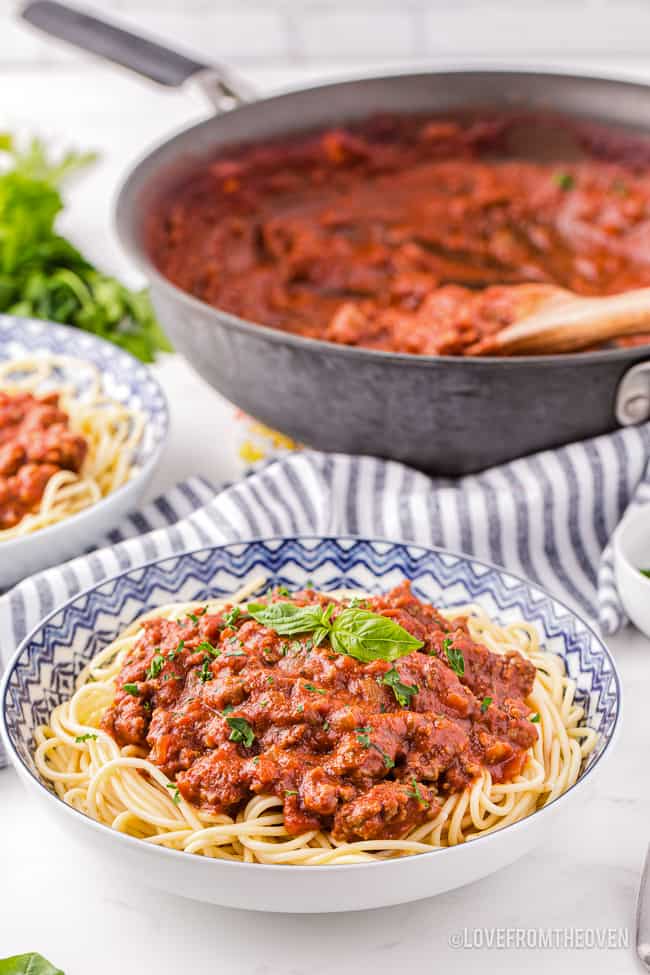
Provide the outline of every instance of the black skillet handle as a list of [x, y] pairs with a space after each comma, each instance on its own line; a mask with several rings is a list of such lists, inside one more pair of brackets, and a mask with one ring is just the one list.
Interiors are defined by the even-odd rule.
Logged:
[[234, 107], [255, 97], [247, 84], [233, 77], [227, 69], [203, 63], [154, 41], [113, 25], [54, 0], [31, 0], [22, 9], [20, 16], [30, 24], [51, 35], [103, 58], [116, 63], [167, 87], [179, 87], [192, 79], [199, 84], [218, 110]]

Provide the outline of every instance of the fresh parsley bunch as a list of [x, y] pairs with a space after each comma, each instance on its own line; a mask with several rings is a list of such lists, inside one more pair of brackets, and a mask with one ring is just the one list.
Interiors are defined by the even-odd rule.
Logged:
[[0, 312], [49, 320], [75, 326], [113, 342], [145, 362], [152, 362], [159, 351], [171, 351], [170, 346], [156, 319], [147, 291], [133, 291], [95, 267], [67, 240], [55, 232], [55, 220], [64, 206], [59, 187], [70, 174], [94, 161], [95, 155], [69, 152], [58, 162], [50, 161], [44, 142], [34, 138], [24, 150], [17, 148], [11, 136], [0, 134], [0, 161], [4, 163], [0, 176]]

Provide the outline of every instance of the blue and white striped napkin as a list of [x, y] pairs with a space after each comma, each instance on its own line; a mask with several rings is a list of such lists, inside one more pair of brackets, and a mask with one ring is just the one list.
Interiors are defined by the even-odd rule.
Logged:
[[218, 493], [203, 479], [191, 478], [134, 515], [105, 541], [107, 546], [25, 580], [0, 598], [0, 663], [6, 662], [22, 639], [53, 609], [89, 585], [127, 569], [159, 558], [207, 545], [274, 535], [315, 534], [358, 534], [439, 546], [476, 555], [532, 579], [595, 621], [610, 636], [627, 623], [614, 584], [610, 537], [629, 505], [650, 501], [650, 423], [519, 460], [458, 480], [431, 478], [402, 465], [373, 458], [303, 452], [285, 455]]

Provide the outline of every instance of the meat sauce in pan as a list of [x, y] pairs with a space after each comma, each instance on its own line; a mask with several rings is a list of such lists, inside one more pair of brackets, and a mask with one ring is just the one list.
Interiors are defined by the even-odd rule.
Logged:
[[148, 246], [156, 265], [174, 284], [207, 303], [248, 320], [304, 336], [369, 348], [417, 354], [461, 355], [489, 351], [489, 337], [515, 319], [531, 297], [550, 286], [561, 286], [582, 295], [607, 295], [650, 284], [650, 160], [633, 156], [621, 163], [598, 157], [575, 163], [525, 161], [499, 154], [505, 124], [497, 121], [455, 121], [405, 116], [377, 118], [357, 125], [235, 149], [191, 172], [149, 217]]

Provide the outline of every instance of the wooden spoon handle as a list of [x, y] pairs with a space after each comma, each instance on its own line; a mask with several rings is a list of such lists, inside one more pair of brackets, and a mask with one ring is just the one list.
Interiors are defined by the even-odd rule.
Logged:
[[643, 288], [604, 298], [567, 297], [562, 300], [552, 299], [533, 314], [507, 327], [494, 336], [494, 353], [503, 355], [514, 354], [538, 354], [577, 351], [619, 337], [650, 332], [650, 288]]

